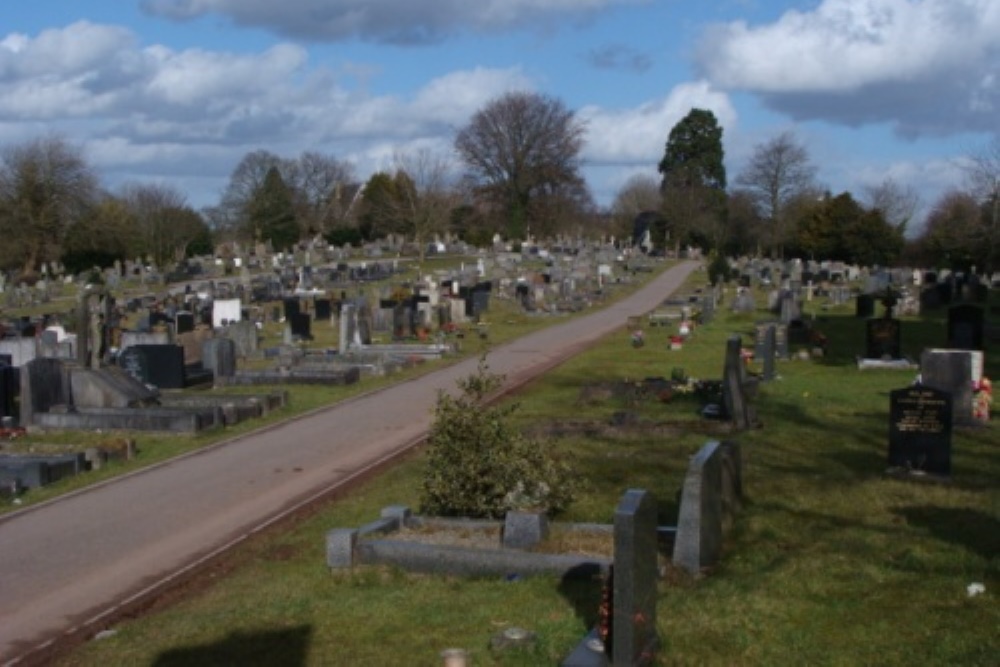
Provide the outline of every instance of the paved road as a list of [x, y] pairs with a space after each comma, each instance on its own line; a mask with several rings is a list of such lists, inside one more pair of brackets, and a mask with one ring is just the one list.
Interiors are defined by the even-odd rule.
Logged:
[[[471, 358], [451, 367], [239, 438], [0, 518], [0, 656], [11, 661], [51, 638], [86, 623], [169, 577], [181, 576], [188, 567], [285, 514], [306, 500], [354, 478], [369, 467], [420, 440], [427, 431], [437, 389], [453, 389], [456, 380], [473, 372], [478, 360]], [[534, 333], [490, 352], [490, 370], [506, 375], [508, 385], [518, 385], [567, 359], [623, 325], [628, 316], [651, 310], [680, 285], [697, 264], [688, 261], [671, 269], [627, 299], [601, 311]]]

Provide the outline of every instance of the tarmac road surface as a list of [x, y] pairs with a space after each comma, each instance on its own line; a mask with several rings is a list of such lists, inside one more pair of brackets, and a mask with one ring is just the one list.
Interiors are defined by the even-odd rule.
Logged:
[[[453, 390], [457, 379], [473, 373], [479, 360], [472, 358], [442, 370], [232, 440], [0, 517], [0, 658], [11, 663], [81, 627], [90, 627], [117, 607], [144, 594], [269, 523], [417, 442], [426, 434], [438, 389]], [[682, 261], [631, 296], [600, 311], [550, 327], [491, 350], [488, 359], [491, 371], [505, 375], [507, 386], [519, 386], [588, 347], [607, 334], [623, 326], [628, 316], [645, 313], [660, 304], [699, 264]]]

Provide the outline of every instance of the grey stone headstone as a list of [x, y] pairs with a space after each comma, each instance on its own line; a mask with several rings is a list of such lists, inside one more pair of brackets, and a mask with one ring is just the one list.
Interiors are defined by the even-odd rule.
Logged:
[[612, 622], [613, 644], [611, 651], [613, 664], [636, 666], [653, 664], [659, 644], [656, 623], [658, 566], [657, 561], [657, 512], [655, 499], [648, 491], [632, 489], [625, 493], [616, 510], [614, 520], [614, 541], [615, 547], [613, 585], [613, 618]]
[[973, 355], [979, 353], [971, 351], [944, 349], [929, 349], [922, 352], [920, 365], [921, 375], [921, 382], [925, 386], [947, 392], [951, 395], [953, 416], [952, 421], [953, 426], [966, 426], [974, 424], [972, 405], [973, 392], [972, 385], [974, 379], [973, 370]]
[[237, 352], [235, 342], [228, 338], [220, 337], [206, 340], [202, 344], [202, 365], [204, 369], [211, 372], [216, 380], [231, 378], [236, 374], [236, 364]]
[[736, 443], [721, 443], [713, 441], [705, 444], [690, 461], [681, 493], [680, 510], [673, 554], [673, 563], [693, 574], [717, 563], [721, 555], [724, 536], [734, 523], [736, 513], [742, 508], [742, 467], [740, 451]]
[[548, 537], [549, 530], [548, 517], [542, 512], [510, 511], [506, 513], [503, 531], [503, 544], [504, 548], [521, 549], [529, 549], [539, 544]]
[[726, 417], [733, 422], [735, 428], [741, 430], [749, 428], [751, 420], [746, 398], [744, 391], [745, 371], [741, 356], [742, 342], [740, 336], [731, 336], [727, 341], [724, 370], [723, 371], [723, 400]]

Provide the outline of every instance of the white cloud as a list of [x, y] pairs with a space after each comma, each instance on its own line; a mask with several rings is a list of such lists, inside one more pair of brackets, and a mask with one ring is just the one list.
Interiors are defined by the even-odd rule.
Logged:
[[890, 121], [899, 133], [910, 136], [972, 131], [998, 132], [996, 119], [1000, 111], [1000, 86], [995, 76], [1000, 63], [1000, 4], [994, 0], [825, 0], [808, 13], [792, 10], [770, 25], [752, 27], [741, 21], [714, 26], [704, 33], [696, 61], [707, 78], [720, 88], [744, 90], [760, 95], [768, 106], [798, 119], [820, 119], [852, 125]]
[[706, 80], [678, 85], [664, 98], [646, 103], [634, 109], [610, 110], [598, 107], [585, 107], [579, 111], [579, 117], [587, 123], [587, 132], [584, 159], [590, 164], [615, 164], [624, 165], [647, 164], [654, 170], [662, 157], [670, 130], [695, 107], [712, 111], [724, 132], [735, 128], [737, 114], [727, 95], [715, 89]]
[[321, 41], [336, 41], [355, 37], [376, 42], [403, 44], [433, 43], [453, 34], [468, 31], [491, 32], [519, 28], [537, 28], [575, 17], [585, 17], [615, 5], [643, 3], [649, 0], [324, 0], [171, 0], [143, 0], [142, 7], [149, 13], [177, 20], [190, 20], [213, 14], [225, 16], [238, 25], [263, 28], [285, 36]]

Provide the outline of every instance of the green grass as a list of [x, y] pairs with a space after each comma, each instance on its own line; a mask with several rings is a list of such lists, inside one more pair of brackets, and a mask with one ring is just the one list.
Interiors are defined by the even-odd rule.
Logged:
[[[574, 465], [587, 486], [564, 519], [608, 522], [625, 488], [649, 488], [659, 500], [662, 524], [676, 520], [676, 497], [689, 456], [708, 439], [736, 438], [744, 450], [746, 504], [720, 564], [707, 577], [694, 579], [674, 573], [659, 584], [658, 624], [662, 644], [660, 664], [992, 665], [1000, 654], [1000, 458], [996, 422], [982, 429], [955, 431], [952, 454], [953, 478], [949, 484], [906, 482], [885, 477], [888, 431], [888, 392], [911, 383], [915, 372], [857, 370], [853, 362], [864, 341], [863, 324], [846, 308], [812, 312], [831, 345], [824, 360], [779, 362], [780, 379], [762, 386], [757, 406], [763, 427], [739, 434], [600, 435], [557, 438], [548, 445]], [[418, 454], [289, 530], [241, 546], [203, 592], [122, 626], [115, 637], [87, 644], [60, 664], [287, 664], [290, 655], [300, 664], [435, 665], [441, 650], [454, 645], [469, 649], [474, 665], [551, 665], [559, 663], [595, 619], [597, 604], [594, 582], [568, 587], [546, 576], [515, 581], [428, 576], [369, 566], [332, 575], [324, 568], [323, 537], [329, 528], [360, 525], [391, 503], [418, 507], [423, 457]], [[732, 333], [742, 333], [747, 345], [755, 316], [733, 316], [725, 311], [679, 352], [666, 349], [667, 329], [647, 329], [646, 347], [633, 349], [624, 330], [533, 383], [518, 396], [520, 425], [537, 429], [561, 422], [606, 422], [614, 412], [630, 409], [649, 422], [692, 422], [696, 404], [687, 399], [581, 402], [581, 389], [587, 384], [664, 375], [679, 366], [695, 378], [721, 377], [724, 340]], [[904, 348], [916, 358], [924, 345], [941, 345], [945, 332], [941, 315], [904, 320]], [[489, 638], [507, 626], [525, 627], [539, 634], [535, 649], [517, 654], [493, 653]], [[969, 598], [965, 588], [974, 581], [985, 584], [986, 594]], [[988, 358], [987, 376], [1000, 376], [997, 360]]]

